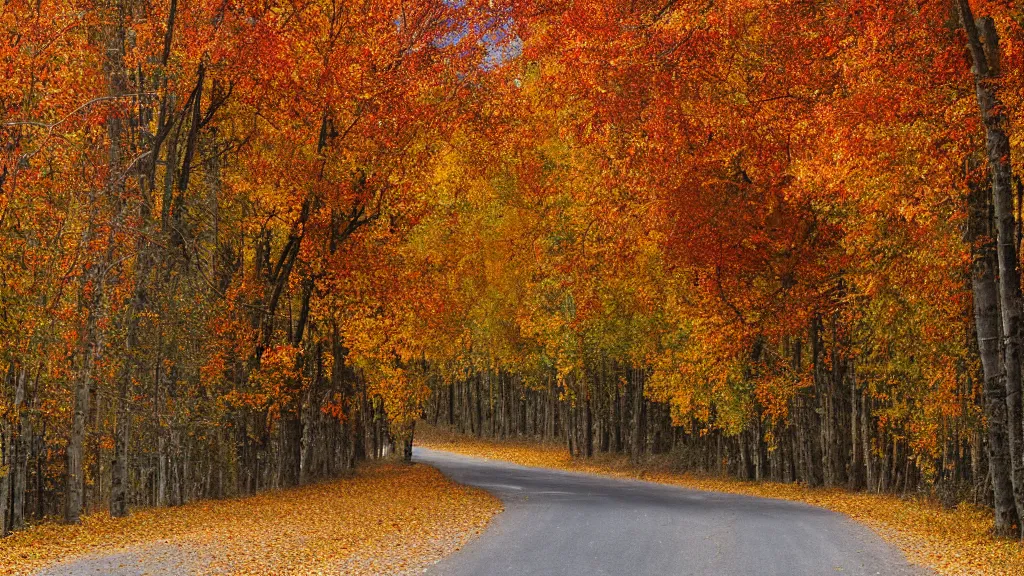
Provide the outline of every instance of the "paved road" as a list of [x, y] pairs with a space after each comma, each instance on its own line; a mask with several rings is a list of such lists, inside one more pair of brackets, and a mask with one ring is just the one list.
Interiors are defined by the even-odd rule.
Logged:
[[742, 496], [697, 491], [649, 483], [526, 467], [416, 448], [413, 459], [435, 466], [456, 481], [484, 488], [502, 499], [506, 508], [480, 537], [427, 571], [430, 576], [775, 576], [911, 576], [925, 576], [933, 573], [910, 565], [900, 552], [883, 542], [874, 532], [841, 515], [804, 504]]

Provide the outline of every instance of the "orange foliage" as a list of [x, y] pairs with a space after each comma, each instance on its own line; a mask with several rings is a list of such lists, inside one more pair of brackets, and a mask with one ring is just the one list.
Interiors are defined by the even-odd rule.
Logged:
[[414, 572], [459, 548], [486, 526], [490, 518], [501, 509], [499, 501], [481, 490], [459, 486], [426, 466], [380, 465], [365, 468], [354, 477], [236, 500], [198, 502], [175, 508], [145, 509], [126, 519], [114, 519], [103, 513], [84, 517], [82, 526], [38, 525], [0, 541], [0, 564], [5, 575], [28, 575], [44, 567], [118, 553], [140, 555], [127, 561], [147, 566], [165, 566], [174, 571], [195, 570], [197, 574], [269, 575], [339, 572], [351, 575]]

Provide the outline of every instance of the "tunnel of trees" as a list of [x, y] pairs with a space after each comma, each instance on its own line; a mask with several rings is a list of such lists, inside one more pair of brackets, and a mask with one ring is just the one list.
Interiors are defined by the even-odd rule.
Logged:
[[0, 9], [0, 433], [0, 535], [49, 516], [77, 523], [83, 514], [241, 495], [344, 474], [360, 461], [408, 449], [417, 418], [474, 436], [556, 440], [575, 456], [664, 454], [688, 470], [881, 492], [921, 493], [991, 506], [997, 532], [1019, 536], [1024, 502], [1020, 244], [1024, 188], [1015, 163], [1024, 94], [1024, 6], [1001, 1], [467, 0], [267, 1], [13, 0]]

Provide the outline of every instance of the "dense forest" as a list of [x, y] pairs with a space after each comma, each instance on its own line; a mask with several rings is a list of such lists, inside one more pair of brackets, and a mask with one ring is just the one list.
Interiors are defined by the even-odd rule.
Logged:
[[1008, 0], [549, 0], [209, 0], [10, 0], [0, 11], [0, 535], [49, 516], [73, 523], [93, 509], [123, 517], [132, 508], [248, 494], [346, 473], [360, 460], [410, 450], [417, 418], [480, 436], [541, 438], [565, 443], [571, 453], [669, 454], [689, 470], [880, 492], [912, 492], [992, 506], [996, 532], [1019, 536], [1024, 510], [1023, 334], [1020, 268], [1024, 185], [1014, 166], [1024, 102], [1024, 4]]

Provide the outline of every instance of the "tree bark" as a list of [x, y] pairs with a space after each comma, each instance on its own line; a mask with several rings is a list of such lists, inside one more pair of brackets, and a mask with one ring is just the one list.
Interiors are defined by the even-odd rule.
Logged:
[[873, 425], [871, 417], [871, 398], [866, 387], [862, 390], [861, 397], [861, 424], [862, 428], [861, 439], [863, 447], [863, 454], [865, 469], [865, 483], [867, 491], [873, 491], [877, 490], [877, 478], [875, 462], [873, 451]]
[[[483, 371], [474, 379], [475, 396], [472, 415], [473, 419], [474, 431], [477, 437], [482, 437], [483, 433], [482, 418], [482, 387]], [[489, 375], [489, 371], [486, 373]], [[411, 442], [410, 449], [411, 451]]]
[[447, 389], [447, 421], [450, 428], [454, 427], [455, 423], [454, 419], [455, 405], [455, 384], [453, 382], [448, 384]]
[[409, 424], [407, 433], [403, 441], [403, 461], [407, 463], [412, 463], [415, 424], [415, 420]]
[[8, 504], [10, 500], [11, 475], [9, 471], [10, 470], [11, 448], [11, 438], [10, 427], [6, 419], [0, 418], [0, 537], [7, 535], [9, 531], [8, 515]]
[[1005, 376], [1008, 438], [1013, 496], [1018, 517], [1024, 516], [1024, 408], [1021, 397], [1021, 307], [1022, 301], [1017, 249], [1010, 147], [1006, 131], [1008, 121], [996, 90], [997, 79], [1000, 75], [999, 44], [992, 19], [987, 17], [975, 22], [968, 0], [958, 0], [961, 21], [967, 34], [969, 51], [972, 59], [977, 99], [986, 137], [986, 150], [991, 181], [992, 202], [995, 217], [999, 288], [1003, 346], [1003, 369]]
[[[584, 428], [582, 441], [583, 445], [583, 455], [588, 458], [593, 457], [593, 422], [591, 404], [590, 392], [588, 389], [584, 403], [584, 413], [583, 424]], [[584, 385], [589, 385], [586, 381]]]
[[[92, 329], [87, 329], [85, 337], [86, 341], [80, 352], [80, 366], [75, 377], [71, 433], [67, 449], [66, 495], [65, 522], [78, 525], [83, 508], [84, 476], [84, 443], [86, 416], [88, 411], [93, 359], [94, 355]], [[91, 319], [87, 322], [93, 324]]]
[[973, 181], [968, 198], [969, 219], [967, 239], [971, 246], [974, 323], [984, 382], [984, 409], [987, 422], [988, 460], [994, 499], [995, 529], [998, 534], [1010, 535], [1018, 518], [1013, 492], [1007, 423], [1006, 389], [1000, 355], [1000, 337], [999, 296], [995, 278], [997, 263], [996, 249], [992, 235], [991, 212], [986, 186]]
[[14, 413], [18, 419], [16, 431], [16, 440], [12, 444], [14, 455], [12, 465], [11, 491], [12, 489], [9, 529], [14, 531], [24, 529], [25, 525], [25, 498], [27, 490], [27, 483], [28, 455], [30, 448], [32, 430], [28, 412], [25, 408], [28, 374], [27, 368], [23, 364], [16, 372], [16, 386], [14, 408]]
[[860, 404], [856, 381], [856, 371], [854, 365], [851, 361], [850, 370], [850, 401], [851, 407], [850, 422], [851, 458], [848, 476], [850, 490], [860, 490], [863, 486], [864, 455], [862, 444], [859, 439], [860, 419], [858, 408]]
[[634, 391], [632, 413], [631, 458], [634, 462], [638, 462], [643, 454], [644, 448], [643, 410], [644, 408], [644, 375], [641, 369], [632, 368], [631, 371]]

